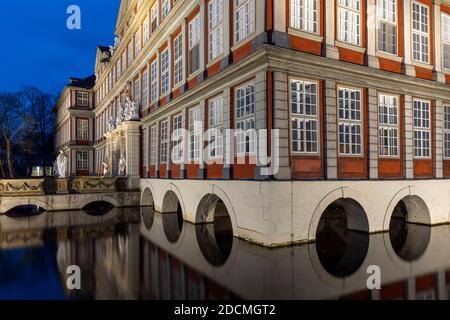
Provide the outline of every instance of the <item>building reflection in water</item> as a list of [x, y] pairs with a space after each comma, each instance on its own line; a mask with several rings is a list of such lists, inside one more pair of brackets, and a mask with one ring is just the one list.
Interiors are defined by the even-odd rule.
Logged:
[[[331, 208], [327, 215], [323, 216], [317, 231], [317, 243], [269, 250], [232, 237], [230, 222], [225, 216], [214, 223], [197, 226], [186, 223], [180, 224], [177, 214], [158, 214], [150, 207], [121, 210], [115, 209], [102, 216], [91, 216], [81, 212], [55, 213], [26, 218], [0, 217], [0, 298], [70, 299], [447, 299], [450, 286], [450, 243], [450, 231], [448, 226], [430, 228], [406, 223], [400, 209], [391, 221], [391, 232], [372, 235], [351, 231], [339, 205]], [[80, 265], [82, 272], [82, 291], [70, 291], [65, 288], [67, 268], [71, 265]], [[382, 273], [382, 290], [369, 291], [366, 286], [368, 275], [365, 270], [372, 265], [379, 265]]]

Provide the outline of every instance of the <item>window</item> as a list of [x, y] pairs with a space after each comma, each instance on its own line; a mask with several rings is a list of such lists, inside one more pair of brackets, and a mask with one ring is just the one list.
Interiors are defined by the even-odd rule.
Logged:
[[429, 158], [431, 155], [431, 143], [430, 112], [430, 102], [426, 101], [418, 100], [414, 100], [414, 156], [417, 158]]
[[151, 63], [151, 102], [154, 103], [158, 100], [158, 64], [156, 60]]
[[135, 34], [135, 38], [134, 36], [135, 42], [135, 57], [139, 57], [138, 56], [141, 50], [141, 30], [139, 29]]
[[254, 32], [255, 12], [255, 0], [235, 0], [235, 43], [239, 42], [245, 38], [249, 35]]
[[208, 39], [209, 47], [209, 61], [211, 61], [223, 54], [224, 46], [223, 23], [223, 0], [211, 0], [208, 4], [208, 14], [209, 36], [209, 41]]
[[395, 157], [399, 156], [399, 98], [396, 96], [383, 95], [379, 95], [379, 155], [386, 157]]
[[202, 147], [203, 137], [202, 139], [203, 128], [203, 124], [201, 112], [200, 106], [189, 109], [189, 150], [190, 158], [191, 162], [200, 160], [203, 148]]
[[196, 72], [200, 67], [200, 17], [198, 14], [193, 20], [189, 22], [188, 28], [189, 40], [189, 74]]
[[158, 26], [158, 1], [155, 1], [155, 2], [151, 9], [151, 31], [154, 33]]
[[360, 0], [338, 0], [338, 40], [344, 42], [359, 46], [361, 43], [361, 4]]
[[148, 42], [150, 33], [149, 30], [149, 18], [150, 17], [146, 16], [143, 23], [143, 43], [146, 44]]
[[340, 88], [338, 97], [339, 103], [339, 153], [342, 155], [362, 155], [362, 102], [361, 91], [352, 89]]
[[77, 151], [77, 170], [81, 171], [85, 171], [89, 170], [88, 165], [88, 151]]
[[162, 0], [162, 19], [164, 19], [170, 12], [170, 0]]
[[319, 143], [318, 138], [319, 134], [318, 103], [318, 85], [314, 82], [295, 80], [291, 80], [291, 109], [292, 151], [295, 153], [319, 153]]
[[414, 2], [412, 4], [412, 35], [413, 55], [413, 59], [417, 61], [425, 63], [429, 63], [429, 9], [427, 6]]
[[86, 141], [90, 138], [88, 138], [88, 134], [89, 120], [87, 119], [77, 119], [76, 123], [77, 127], [77, 140], [82, 141]]
[[443, 44], [442, 42], [443, 58], [443, 67], [446, 69], [450, 69], [450, 15], [446, 14], [442, 14], [442, 38]]
[[253, 153], [256, 151], [255, 142], [256, 138], [255, 127], [255, 93], [254, 84], [252, 83], [244, 86], [236, 90], [236, 118], [237, 140], [237, 146], [236, 150], [238, 155], [243, 155], [247, 153]]
[[445, 158], [449, 159], [450, 157], [450, 105], [446, 106], [444, 106], [444, 154]]
[[161, 53], [161, 94], [162, 96], [168, 93], [169, 91], [169, 51], [170, 50], [166, 49]]
[[132, 64], [133, 60], [133, 42], [131, 41], [128, 45], [128, 66], [130, 66]]
[[168, 161], [168, 152], [169, 140], [169, 136], [168, 129], [169, 123], [167, 120], [161, 123], [160, 146], [160, 162], [163, 163], [167, 163]]
[[147, 108], [148, 104], [148, 70], [147, 70], [143, 73], [142, 80], [142, 104], [143, 108]]
[[184, 141], [183, 137], [184, 133], [184, 123], [183, 114], [179, 114], [175, 116], [174, 115], [173, 122], [173, 159], [174, 163], [179, 164], [183, 162], [184, 158]]
[[77, 106], [82, 107], [88, 107], [89, 105], [89, 94], [86, 92], [77, 92]]
[[318, 33], [319, 5], [318, 0], [291, 0], [291, 8], [290, 6], [291, 14], [291, 27], [302, 31], [314, 33]]
[[209, 125], [209, 157], [214, 158], [223, 157], [223, 136], [222, 132], [223, 120], [223, 97], [219, 96], [209, 101], [208, 123]]
[[137, 103], [139, 103], [141, 99], [140, 81], [139, 76], [134, 82], [134, 101]]
[[173, 46], [174, 46], [174, 84], [176, 85], [183, 81], [184, 74], [183, 73], [183, 38], [181, 34], [175, 38]]
[[121, 73], [124, 73], [126, 69], [127, 65], [126, 53], [126, 49], [122, 54], [121, 61], [122, 65], [121, 70], [122, 68]]
[[150, 147], [150, 163], [151, 165], [155, 165], [157, 164], [158, 154], [158, 139], [157, 126], [155, 126], [151, 128], [150, 135], [151, 144]]
[[378, 50], [381, 51], [392, 54], [397, 54], [397, 0], [377, 0], [377, 13], [378, 25], [377, 36]]

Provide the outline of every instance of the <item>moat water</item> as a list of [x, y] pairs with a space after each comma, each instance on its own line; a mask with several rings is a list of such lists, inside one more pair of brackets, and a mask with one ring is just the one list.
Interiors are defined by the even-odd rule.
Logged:
[[[450, 226], [429, 227], [407, 224], [401, 218], [392, 220], [390, 233], [371, 235], [349, 231], [340, 227], [343, 221], [339, 219], [330, 219], [324, 222], [318, 231], [316, 243], [276, 249], [266, 249], [232, 237], [229, 222], [225, 219], [209, 225], [195, 226], [182, 221], [180, 214], [158, 214], [151, 208], [113, 209], [96, 216], [94, 208], [91, 212], [71, 212], [45, 213], [31, 217], [0, 217], [0, 299], [254, 299], [446, 299], [450, 297]], [[80, 288], [71, 290], [67, 287], [69, 266], [80, 266]], [[380, 289], [370, 290], [367, 285], [374, 269], [379, 271]]]

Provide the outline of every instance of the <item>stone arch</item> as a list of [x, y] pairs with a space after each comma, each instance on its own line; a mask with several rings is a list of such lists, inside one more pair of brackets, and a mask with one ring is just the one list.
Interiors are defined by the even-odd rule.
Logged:
[[347, 187], [341, 187], [333, 190], [323, 197], [315, 209], [309, 225], [308, 236], [308, 241], [315, 241], [316, 237], [316, 232], [322, 216], [329, 206], [336, 202], [344, 208], [349, 216], [347, 216], [348, 222], [348, 229], [351, 230], [370, 233], [370, 228], [366, 212], [358, 199], [361, 199], [359, 193], [351, 188]]
[[3, 206], [2, 212], [5, 213], [17, 207], [31, 205], [31, 206], [35, 206], [41, 208], [46, 212], [53, 211], [53, 206], [45, 201], [34, 198], [26, 198], [28, 199], [15, 200], [9, 203], [7, 201], [6, 203], [2, 203], [2, 208]]
[[167, 191], [163, 199], [162, 210], [161, 214], [162, 213], [176, 213], [181, 205], [180, 201], [177, 195], [174, 191], [170, 190], [168, 191]]
[[143, 207], [154, 206], [154, 194], [151, 188], [152, 187], [146, 187], [143, 192], [142, 191], [140, 205]]
[[196, 224], [196, 236], [199, 247], [205, 259], [212, 265], [216, 267], [224, 265], [230, 257], [233, 245], [233, 238], [234, 232], [231, 217], [225, 204], [221, 198], [215, 194], [210, 193], [205, 195], [200, 201], [196, 214], [196, 221], [201, 223]]
[[383, 230], [389, 230], [389, 226], [396, 207], [403, 202], [404, 205], [408, 213], [407, 217], [406, 222], [411, 223], [427, 225], [431, 225], [431, 217], [429, 207], [424, 199], [425, 197], [421, 195], [420, 190], [413, 186], [409, 186], [402, 189], [394, 195], [389, 204], [385, 213], [383, 224]]

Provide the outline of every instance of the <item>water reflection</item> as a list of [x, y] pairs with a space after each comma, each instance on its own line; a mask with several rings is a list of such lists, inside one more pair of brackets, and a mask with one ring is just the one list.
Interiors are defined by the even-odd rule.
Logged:
[[182, 212], [180, 207], [178, 204], [178, 208], [177, 212], [173, 213], [169, 213], [163, 214], [163, 229], [168, 240], [172, 243], [176, 243], [179, 239], [180, 238], [183, 227], [184, 222]]
[[[47, 213], [36, 217], [16, 219], [0, 216], [0, 298], [31, 299], [280, 299], [447, 299], [450, 286], [450, 231], [448, 226], [428, 228], [392, 224], [391, 234], [368, 235], [348, 230], [347, 222], [336, 213], [323, 220], [317, 234], [317, 243], [289, 248], [267, 249], [231, 237], [229, 219], [198, 226], [187, 223], [179, 224], [179, 216], [155, 213], [151, 207], [144, 208], [115, 209], [103, 216], [90, 216], [82, 212]], [[82, 272], [82, 291], [68, 291], [65, 286], [67, 266], [80, 265]], [[367, 290], [367, 268], [371, 265], [379, 265], [383, 274], [381, 291], [374, 292]], [[168, 232], [167, 226], [175, 227], [173, 233]], [[173, 246], [176, 233], [179, 239]]]

